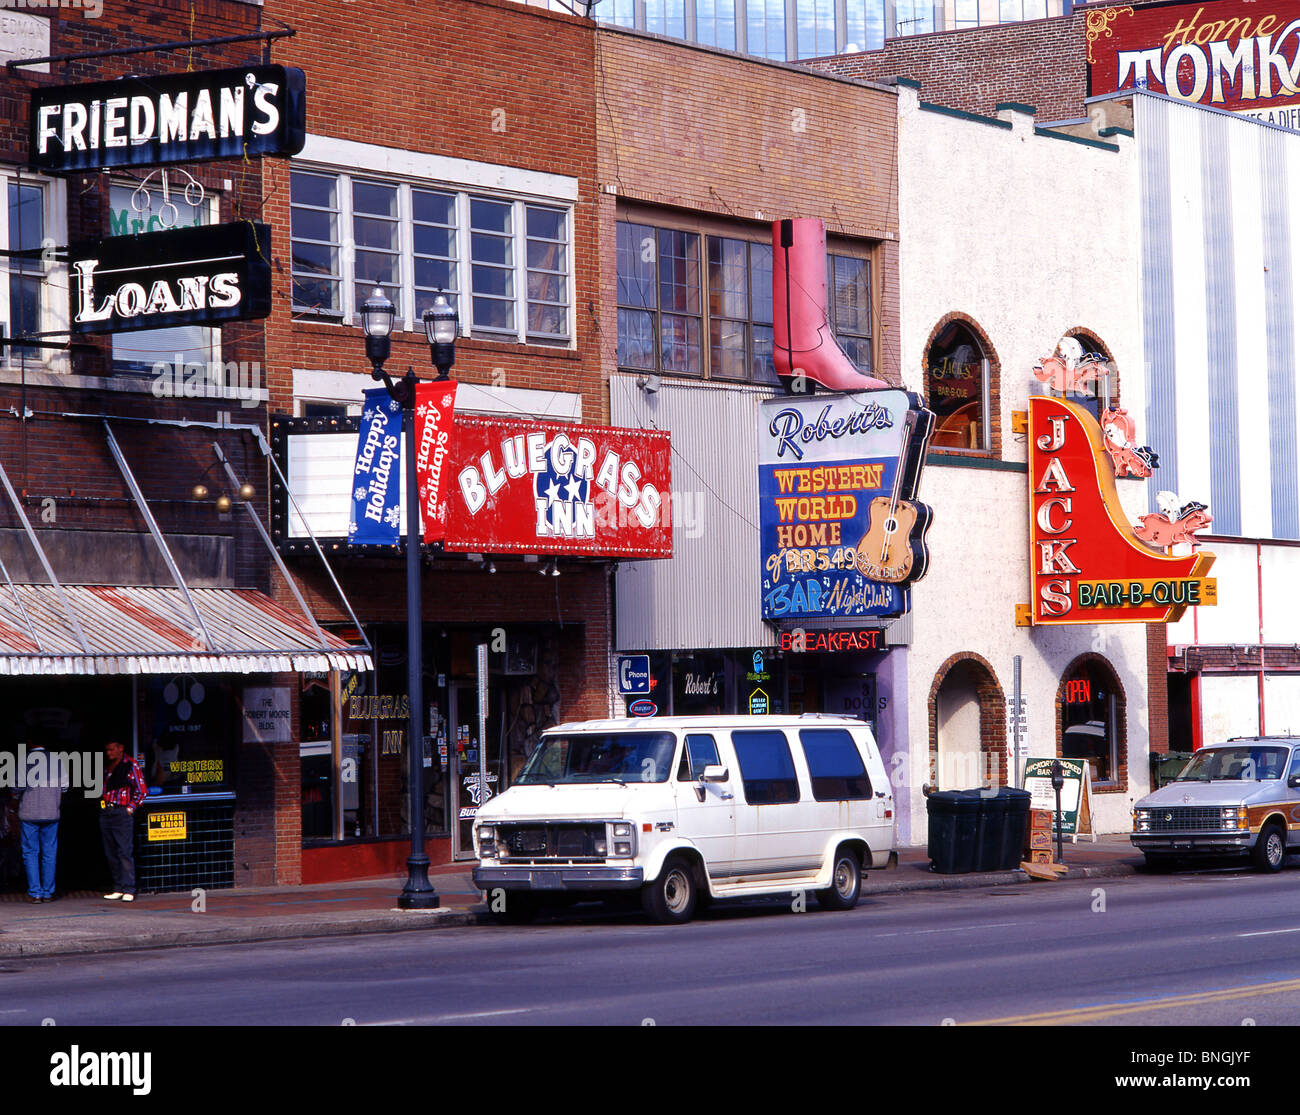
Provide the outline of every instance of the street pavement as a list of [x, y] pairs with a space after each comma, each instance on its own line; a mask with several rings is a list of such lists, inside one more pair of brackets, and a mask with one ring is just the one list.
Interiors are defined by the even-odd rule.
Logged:
[[[23, 894], [0, 894], [0, 958], [59, 956], [181, 946], [428, 930], [473, 925], [491, 920], [470, 875], [471, 863], [433, 868], [429, 877], [441, 900], [438, 910], [405, 912], [396, 904], [406, 877], [396, 876], [317, 885], [211, 890], [200, 893], [139, 894], [133, 904], [104, 900], [99, 893], [76, 892], [47, 903], [31, 904]], [[863, 884], [863, 897], [896, 892], [1014, 886], [1051, 888], [1059, 884], [1029, 880], [1022, 871], [942, 875], [931, 872], [925, 848], [902, 849], [895, 868], [869, 872]], [[1143, 860], [1124, 835], [1108, 835], [1064, 845], [1069, 879], [1118, 877], [1137, 873]]]

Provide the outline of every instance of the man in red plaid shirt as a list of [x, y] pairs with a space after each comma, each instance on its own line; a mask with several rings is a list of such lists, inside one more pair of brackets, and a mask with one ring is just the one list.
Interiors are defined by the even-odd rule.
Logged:
[[119, 741], [109, 741], [104, 747], [108, 763], [101, 803], [100, 826], [105, 852], [113, 878], [113, 891], [103, 896], [106, 900], [134, 901], [135, 883], [133, 848], [134, 811], [145, 801], [147, 791], [140, 765], [134, 757], [125, 754], [123, 746]]

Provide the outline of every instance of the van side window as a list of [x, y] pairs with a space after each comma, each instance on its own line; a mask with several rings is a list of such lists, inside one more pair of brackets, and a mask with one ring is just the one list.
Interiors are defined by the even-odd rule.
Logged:
[[677, 775], [679, 781], [698, 781], [701, 772], [709, 765], [720, 765], [716, 743], [712, 736], [707, 734], [690, 734], [685, 737], [683, 752]]
[[785, 733], [773, 730], [744, 730], [732, 732], [731, 738], [740, 768], [746, 802], [750, 804], [772, 804], [796, 802], [800, 799], [797, 778]]
[[859, 751], [848, 729], [800, 729], [799, 738], [809, 766], [814, 800], [819, 801], [856, 800], [872, 798], [872, 788]]
[[1300, 748], [1293, 752], [1292, 760], [1287, 774], [1288, 782], [1290, 778], [1300, 774]]

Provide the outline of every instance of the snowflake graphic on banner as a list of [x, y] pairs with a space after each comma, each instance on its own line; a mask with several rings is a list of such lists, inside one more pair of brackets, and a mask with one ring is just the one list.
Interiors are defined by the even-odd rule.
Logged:
[[358, 486], [354, 491], [353, 495], [355, 500], [360, 501], [364, 500], [367, 494], [367, 489], [363, 486]]
[[394, 506], [386, 509], [384, 513], [384, 519], [386, 524], [391, 527], [399, 527], [401, 523], [401, 508]]

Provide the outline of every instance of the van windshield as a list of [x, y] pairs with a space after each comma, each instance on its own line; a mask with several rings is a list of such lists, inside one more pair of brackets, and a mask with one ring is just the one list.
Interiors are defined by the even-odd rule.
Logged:
[[1268, 780], [1281, 778], [1286, 765], [1287, 749], [1282, 747], [1244, 747], [1206, 748], [1197, 753], [1174, 781], [1252, 780]]
[[675, 736], [668, 732], [619, 732], [600, 733], [551, 734], [544, 736], [515, 781], [516, 785], [545, 784], [665, 782], [672, 768], [676, 742]]

